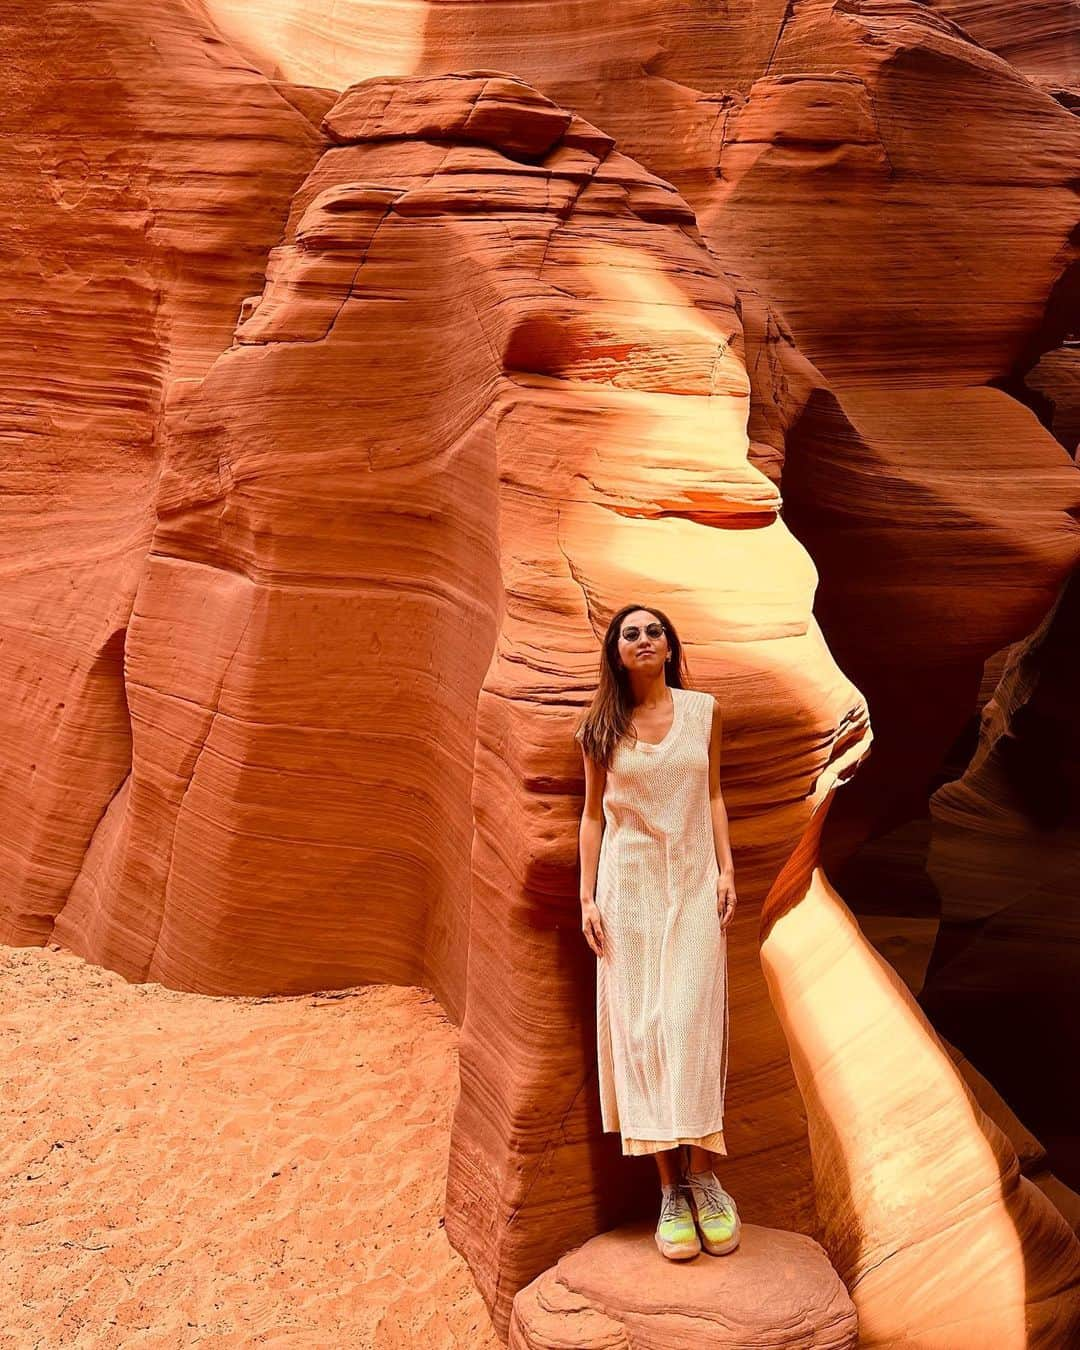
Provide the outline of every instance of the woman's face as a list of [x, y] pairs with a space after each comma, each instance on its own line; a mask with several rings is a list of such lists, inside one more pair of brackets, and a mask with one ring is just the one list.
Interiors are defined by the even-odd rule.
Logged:
[[628, 670], [654, 674], [662, 669], [670, 650], [666, 632], [657, 616], [644, 608], [628, 613], [621, 621], [617, 648], [620, 661]]

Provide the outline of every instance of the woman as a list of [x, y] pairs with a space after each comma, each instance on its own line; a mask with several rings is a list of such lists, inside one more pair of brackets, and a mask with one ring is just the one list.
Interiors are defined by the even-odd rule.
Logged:
[[[620, 1131], [624, 1154], [654, 1153], [661, 1183], [661, 1206], [654, 1240], [664, 1257], [683, 1260], [705, 1250], [718, 1256], [738, 1246], [741, 1226], [735, 1203], [713, 1173], [713, 1156], [726, 1154], [722, 1124], [728, 1054], [727, 927], [737, 906], [726, 811], [719, 784], [721, 713], [713, 695], [683, 686], [681, 643], [669, 618], [660, 610], [627, 604], [611, 618], [603, 643], [597, 692], [576, 733], [584, 759], [586, 787], [580, 832], [582, 930], [597, 958], [597, 1022], [599, 1084], [604, 1131]], [[683, 1148], [688, 1148], [684, 1181]]]

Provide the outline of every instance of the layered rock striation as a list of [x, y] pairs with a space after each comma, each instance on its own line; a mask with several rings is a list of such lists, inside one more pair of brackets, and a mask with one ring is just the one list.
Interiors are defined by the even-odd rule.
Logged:
[[242, 297], [258, 284], [294, 193], [322, 145], [317, 124], [329, 98], [316, 90], [296, 91], [291, 102], [210, 29], [198, 4], [172, 0], [147, 7], [110, 0], [86, 4], [55, 1], [39, 7], [10, 7], [1, 20], [6, 111], [0, 215], [1, 291], [6, 319], [0, 339], [4, 507], [0, 673], [4, 772], [0, 779], [0, 938], [10, 943], [43, 943], [73, 888], [107, 806], [125, 786], [133, 759], [124, 667], [125, 637], [155, 525], [164, 418], [227, 346]]
[[[461, 1086], [451, 1146], [446, 1222], [503, 1331], [534, 1345], [565, 1334], [574, 1299], [599, 1300], [554, 1263], [607, 1228], [612, 1275], [599, 1338], [670, 1335], [664, 1318], [635, 1322], [630, 1260], [655, 1184], [598, 1127], [590, 956], [579, 932], [575, 847], [582, 778], [571, 729], [592, 690], [605, 616], [630, 598], [668, 610], [687, 642], [690, 682], [716, 692], [725, 711], [724, 774], [742, 903], [732, 936], [731, 1188], [770, 1252], [796, 1229], [814, 1277], [796, 1300], [823, 1343], [876, 1345], [1056, 1345], [1078, 1333], [1076, 1238], [973, 1093], [903, 982], [875, 952], [820, 867], [919, 810], [929, 777], [970, 713], [987, 658], [1037, 625], [1078, 559], [1076, 469], [1042, 422], [999, 388], [1045, 325], [1045, 307], [1073, 258], [1076, 121], [1050, 84], [1029, 78], [940, 6], [834, 0], [717, 15], [706, 6], [413, 6], [392, 35], [374, 6], [209, 4], [229, 41], [178, 0], [132, 29], [121, 3], [51, 7], [69, 72], [96, 35], [111, 51], [76, 92], [56, 61], [50, 167], [39, 182], [30, 68], [43, 55], [30, 22], [11, 25], [28, 112], [8, 151], [30, 211], [9, 213], [12, 288], [42, 301], [20, 318], [10, 472], [17, 491], [0, 672], [12, 691], [3, 937], [24, 943], [56, 938], [129, 977], [209, 993], [285, 992], [370, 981], [427, 984], [462, 1025]], [[997, 794], [997, 745], [938, 806], [944, 817]], [[967, 877], [955, 903], [985, 907], [989, 886]], [[209, 194], [197, 174], [206, 160], [222, 166]]]

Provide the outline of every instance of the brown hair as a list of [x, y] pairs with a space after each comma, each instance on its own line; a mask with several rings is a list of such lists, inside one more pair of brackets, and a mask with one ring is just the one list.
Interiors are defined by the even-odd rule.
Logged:
[[611, 757], [620, 739], [628, 733], [633, 734], [630, 717], [634, 705], [628, 673], [618, 660], [618, 644], [622, 623], [627, 615], [636, 610], [644, 610], [653, 615], [664, 625], [669, 645], [669, 657], [665, 664], [666, 682], [669, 687], [685, 688], [683, 648], [673, 624], [663, 611], [647, 604], [633, 603], [622, 607], [612, 616], [604, 636], [599, 664], [598, 688], [575, 732], [575, 738], [589, 757], [606, 768], [610, 767]]

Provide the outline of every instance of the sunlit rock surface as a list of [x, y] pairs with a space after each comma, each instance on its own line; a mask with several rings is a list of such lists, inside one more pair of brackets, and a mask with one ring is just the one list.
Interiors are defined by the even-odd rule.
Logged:
[[[779, 492], [750, 451], [767, 467], [818, 377], [747, 289], [748, 338], [735, 313], [745, 302], [701, 244], [686, 201], [615, 149], [605, 135], [514, 81], [469, 76], [410, 84], [379, 82], [345, 95], [325, 123], [332, 143], [296, 197], [263, 294], [246, 304], [235, 342], [169, 421], [156, 530], [125, 647], [134, 747], [132, 776], [105, 816], [55, 932], [63, 942], [134, 977], [218, 993], [424, 977], [465, 1014], [463, 1083], [449, 1187], [448, 1227], [504, 1317], [517, 1284], [638, 1197], [607, 1184], [614, 1158], [597, 1167], [586, 959], [573, 899], [580, 764], [569, 732], [594, 678], [596, 639], [604, 608], [646, 576], [688, 634], [692, 678], [726, 693], [731, 809], [743, 815], [744, 893], [764, 890], [830, 784], [853, 767], [869, 740], [863, 699], [832, 662], [810, 615], [815, 569], [778, 519]], [[768, 1223], [812, 1227], [814, 1211], [801, 1105], [760, 971], [751, 903], [733, 962], [743, 1032], [739, 1186]], [[372, 139], [372, 108], [396, 108], [403, 131]], [[752, 418], [747, 363], [767, 374]], [[776, 1160], [771, 1177], [753, 1164], [751, 1142]], [[767, 780], [750, 768], [763, 755], [779, 767]]]
[[470, 4], [386, 3], [365, 0], [208, 0], [208, 10], [226, 33], [265, 68], [297, 81], [342, 87], [361, 78], [484, 69], [512, 73], [614, 136], [620, 150], [675, 185], [695, 210], [703, 235], [725, 265], [743, 272], [779, 305], [803, 349], [835, 383], [959, 385], [984, 382], [1008, 368], [1030, 329], [1038, 325], [1050, 287], [1071, 256], [1080, 122], [1008, 55], [1037, 48], [1075, 73], [1075, 7], [1064, 0], [1028, 4], [944, 3], [933, 7], [911, 0], [757, 0], [720, 6], [698, 0]]
[[[705, 3], [381, 6], [358, 0], [281, 0], [256, 6], [213, 0], [216, 21], [262, 66], [300, 80], [340, 84], [364, 75], [484, 68], [513, 72], [615, 137], [619, 149], [680, 189], [723, 270], [751, 282], [832, 386], [813, 401], [798, 432], [759, 464], [784, 491], [785, 519], [813, 556], [821, 578], [816, 611], [838, 663], [870, 700], [876, 753], [831, 810], [822, 846], [829, 867], [863, 879], [851, 901], [880, 931], [884, 892], [901, 953], [914, 980], [927, 968], [941, 908], [925, 870], [929, 795], [954, 765], [955, 746], [977, 711], [976, 692], [987, 660], [1034, 629], [1078, 558], [1076, 466], [1052, 441], [1075, 447], [1075, 367], [1076, 164], [1080, 159], [1076, 8], [1071, 0], [1025, 5], [968, 0], [811, 0], [717, 7]], [[757, 366], [758, 398], [778, 382]], [[797, 462], [784, 481], [785, 453]]]
[[242, 300], [259, 282], [294, 192], [315, 159], [326, 95], [309, 89], [287, 99], [208, 28], [200, 5], [179, 0], [143, 5], [113, 2], [8, 6], [1, 20], [5, 116], [0, 197], [0, 288], [5, 318], [0, 338], [3, 529], [0, 533], [0, 670], [3, 773], [0, 777], [0, 939], [15, 943], [44, 942], [80, 871], [107, 805], [128, 779], [133, 745], [123, 669], [125, 635], [153, 531], [164, 417], [227, 345]]
[[[726, 713], [724, 774], [742, 903], [732, 942], [731, 1186], [749, 1223], [816, 1236], [849, 1289], [867, 1345], [1055, 1345], [1077, 1333], [1076, 1245], [1058, 1209], [1020, 1172], [1013, 1146], [973, 1098], [902, 981], [877, 957], [817, 863], [848, 860], [864, 840], [925, 810], [927, 781], [970, 714], [989, 659], [1037, 625], [1078, 558], [1076, 470], [1042, 424], [998, 387], [1062, 337], [1044, 313], [1074, 255], [1076, 122], [1056, 88], [990, 51], [946, 14], [911, 3], [604, 6], [247, 5], [211, 0], [212, 18], [176, 5], [133, 23], [130, 4], [48, 7], [81, 80], [54, 61], [56, 123], [34, 121], [35, 19], [10, 24], [16, 100], [30, 109], [14, 140], [8, 232], [18, 316], [10, 471], [16, 491], [0, 671], [12, 690], [3, 937], [33, 943], [49, 933], [131, 977], [212, 993], [296, 990], [366, 979], [428, 984], [462, 1025], [462, 1082], [451, 1148], [446, 1225], [505, 1333], [515, 1293], [573, 1246], [652, 1209], [656, 1180], [601, 1136], [593, 1089], [592, 960], [578, 932], [575, 843], [582, 781], [570, 730], [595, 681], [596, 642], [607, 615], [631, 593], [669, 609], [688, 641], [690, 681], [718, 693]], [[79, 59], [92, 26], [111, 53], [97, 102]], [[34, 224], [38, 136], [57, 165]], [[163, 103], [192, 141], [162, 136]], [[47, 373], [28, 384], [35, 346]]]
[[786, 1030], [807, 1116], [822, 1242], [858, 1310], [860, 1344], [888, 1346], [911, 1344], [943, 1350], [995, 1341], [1016, 1347], [1069, 1345], [1080, 1330], [1080, 1243], [1047, 1191], [1024, 1176], [1012, 1142], [982, 1107], [896, 973], [872, 947], [816, 862], [820, 816], [781, 874], [765, 903], [762, 958], [773, 999]]

